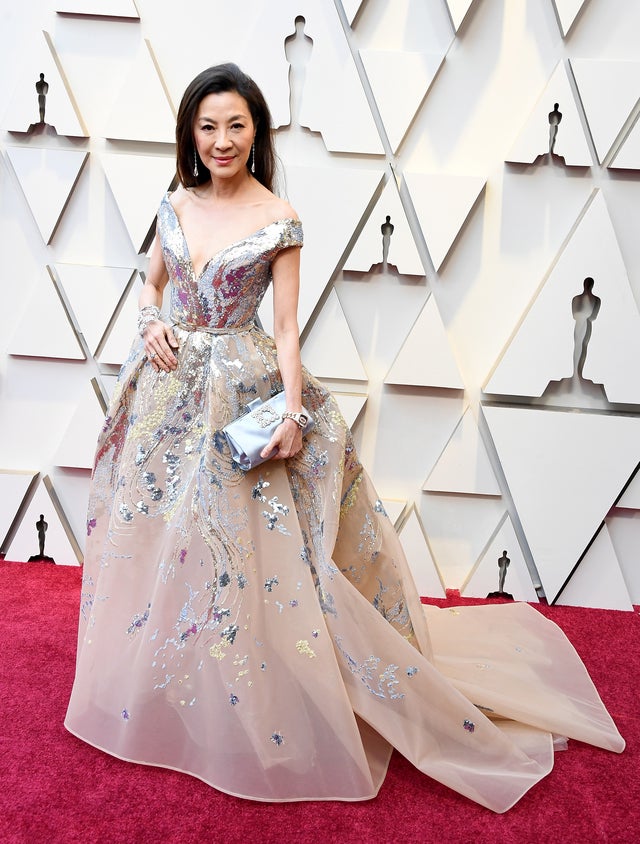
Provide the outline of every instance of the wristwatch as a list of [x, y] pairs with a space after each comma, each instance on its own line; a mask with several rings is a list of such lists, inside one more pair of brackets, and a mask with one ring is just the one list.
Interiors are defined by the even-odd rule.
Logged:
[[294, 412], [286, 411], [282, 413], [281, 417], [283, 420], [287, 418], [291, 419], [302, 429], [304, 429], [308, 422], [308, 417], [305, 413], [299, 412]]

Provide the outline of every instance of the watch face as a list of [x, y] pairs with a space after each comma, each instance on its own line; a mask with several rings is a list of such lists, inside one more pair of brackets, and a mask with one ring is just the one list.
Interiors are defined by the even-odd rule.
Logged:
[[307, 425], [308, 419], [306, 415], [304, 414], [299, 414], [299, 423], [301, 427], [303, 427]]

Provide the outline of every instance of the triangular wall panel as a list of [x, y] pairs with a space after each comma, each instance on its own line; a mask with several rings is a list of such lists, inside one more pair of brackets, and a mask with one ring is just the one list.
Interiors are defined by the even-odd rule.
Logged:
[[175, 161], [173, 157], [146, 156], [131, 154], [102, 154], [101, 160], [109, 185], [114, 196], [135, 250], [139, 252], [143, 247], [148, 234], [153, 223], [163, 194], [168, 190], [175, 173]]
[[35, 526], [42, 513], [48, 526], [46, 531], [44, 553], [55, 560], [55, 564], [68, 565], [76, 565], [82, 562], [82, 554], [49, 478], [45, 476], [37, 488], [35, 493], [6, 552], [6, 558], [18, 562], [27, 562], [31, 556], [36, 556], [39, 552], [38, 534]]
[[471, 409], [468, 408], [422, 488], [426, 492], [457, 493], [479, 495], [500, 496], [501, 492]]
[[636, 471], [636, 473], [622, 495], [616, 503], [616, 507], [624, 509], [640, 510], [640, 471]]
[[362, 381], [367, 381], [367, 375], [361, 361], [338, 297], [336, 291], [332, 289], [302, 347], [302, 359], [304, 364], [316, 377], [329, 379], [334, 378]]
[[613, 169], [640, 169], [640, 119], [636, 119], [635, 123], [618, 151], [609, 167]]
[[512, 523], [510, 517], [505, 513], [498, 530], [460, 591], [464, 597], [486, 598], [490, 593], [498, 590], [500, 579], [500, 566], [498, 562], [506, 551], [508, 562], [503, 590], [513, 596], [516, 601], [537, 602], [538, 598]]
[[38, 149], [27, 146], [7, 148], [6, 152], [45, 243], [50, 243], [89, 155], [88, 152], [47, 148]]
[[350, 25], [352, 24], [359, 10], [363, 3], [363, 0], [340, 0]]
[[424, 276], [424, 270], [394, 179], [390, 178], [386, 184], [378, 201], [358, 237], [342, 269], [366, 272], [374, 265], [383, 263], [383, 239], [382, 226], [386, 224], [386, 216], [393, 227], [393, 231], [389, 238], [387, 264], [397, 268], [400, 274]]
[[559, 62], [541, 94], [528, 119], [519, 132], [506, 160], [517, 163], [533, 163], [537, 157], [548, 153], [550, 145], [550, 132], [549, 115], [554, 109], [554, 105], [558, 103], [562, 118], [558, 126], [554, 149], [554, 155], [563, 157], [566, 165], [589, 167], [594, 163], [584, 134], [581, 118], [563, 62]]
[[561, 605], [579, 606], [604, 609], [633, 611], [633, 605], [620, 568], [606, 523], [601, 529], [571, 578], [554, 603]]
[[608, 156], [616, 139], [640, 98], [640, 62], [618, 61], [604, 61], [573, 58], [571, 64], [599, 160], [602, 163]]
[[37, 478], [38, 473], [34, 471], [13, 471], [0, 469], [0, 551], [4, 551], [7, 535], [26, 497]]
[[638, 549], [640, 545], [640, 512], [620, 511], [615, 507], [607, 517], [606, 524], [631, 601], [636, 606], [640, 605], [640, 567], [638, 563]]
[[494, 534], [498, 524], [505, 514], [506, 508], [504, 501], [497, 496], [479, 496], [455, 494], [425, 493], [423, 497], [421, 507], [423, 522], [433, 556], [447, 588], [459, 589], [465, 583]]
[[[71, 91], [50, 35], [45, 31], [41, 42], [29, 58], [29, 66], [16, 76], [19, 82], [2, 120], [2, 126], [11, 132], [25, 133], [29, 130], [49, 131], [47, 127], [53, 127], [57, 136], [88, 137], [88, 132]], [[49, 86], [44, 96], [44, 125], [40, 122], [39, 95], [35, 87], [40, 81], [40, 73], [44, 74], [44, 81]]]
[[80, 331], [85, 338], [90, 351], [95, 354], [101, 340], [134, 272], [133, 268], [91, 266], [72, 264], [57, 264], [55, 268], [63, 290], [75, 317]]
[[608, 401], [619, 403], [640, 403], [640, 368], [622, 365], [624, 360], [640, 360], [640, 318], [615, 233], [602, 195], [597, 192], [569, 242], [559, 257], [546, 281], [485, 387], [485, 392], [504, 395], [541, 396], [551, 381], [569, 379], [573, 376], [576, 320], [573, 315], [573, 298], [583, 294], [585, 278], [594, 279], [593, 293], [601, 300], [599, 311], [593, 321], [583, 373], [584, 378], [603, 385]]
[[567, 35], [579, 13], [589, 0], [553, 0], [554, 5], [563, 36]]
[[[320, 134], [328, 151], [361, 154], [384, 154], [384, 149], [352, 55], [333, 3], [328, 9], [324, 3], [305, 4], [305, 34], [313, 39], [313, 47], [305, 71], [305, 78], [301, 101], [299, 118], [302, 126]], [[291, 10], [291, 21], [300, 13], [300, 5], [294, 0], [289, 0], [288, 5]], [[269, 23], [258, 18], [255, 25], [258, 31], [269, 31]], [[265, 5], [264, 17], [273, 19], [273, 11], [270, 5]], [[341, 192], [340, 196], [346, 196], [346, 192]], [[335, 203], [324, 207], [335, 207]]]
[[98, 434], [104, 422], [104, 412], [99, 402], [91, 383], [87, 382], [83, 395], [77, 407], [54, 456], [54, 463], [59, 466], [74, 468], [93, 469], [94, 459]]
[[361, 413], [368, 398], [366, 394], [346, 393], [332, 390], [332, 394], [336, 401], [348, 427], [352, 428], [355, 424]]
[[449, 345], [448, 338], [435, 301], [435, 297], [431, 294], [413, 326], [385, 379], [385, 384], [395, 384], [456, 389], [464, 389], [464, 384], [462, 380]]
[[400, 538], [418, 593], [422, 597], [445, 597], [446, 593], [442, 579], [432, 556], [418, 515], [413, 505], [407, 518], [399, 533]]
[[454, 28], [457, 31], [460, 27], [475, 0], [447, 0], [447, 4]]
[[138, 140], [148, 142], [175, 143], [175, 112], [158, 72], [150, 44], [146, 41], [141, 45], [132, 65], [127, 78], [116, 101], [110, 118], [107, 123], [104, 131], [106, 137], [115, 139]]
[[[358, 229], [365, 211], [383, 177], [383, 170], [318, 167], [287, 166], [287, 196], [303, 223], [305, 240], [301, 255], [301, 282], [298, 316], [301, 331], [303, 330], [334, 273], [341, 265], [341, 261], [354, 232]], [[272, 334], [273, 320], [273, 300], [270, 288], [264, 299], [259, 312], [264, 329]], [[341, 201], [336, 202], [337, 195]]]
[[8, 353], [14, 355], [79, 360], [84, 360], [85, 356], [56, 289], [51, 275], [46, 269], [41, 272], [27, 308], [17, 325], [16, 331], [7, 348]]
[[576, 413], [498, 406], [484, 406], [483, 410], [523, 529], [548, 600], [553, 601], [640, 460], [640, 418], [592, 413]]
[[403, 51], [360, 50], [360, 54], [380, 113], [391, 148], [396, 152], [430, 87], [444, 59], [444, 55]]
[[120, 366], [125, 362], [131, 350], [133, 342], [139, 339], [137, 332], [138, 300], [140, 293], [140, 287], [135, 283], [130, 289], [123, 303], [120, 311], [107, 336], [98, 352], [98, 358], [101, 364], [108, 364]]
[[438, 271], [452, 247], [486, 183], [482, 177], [447, 174], [431, 174], [412, 172], [405, 172], [404, 177], [435, 268]]

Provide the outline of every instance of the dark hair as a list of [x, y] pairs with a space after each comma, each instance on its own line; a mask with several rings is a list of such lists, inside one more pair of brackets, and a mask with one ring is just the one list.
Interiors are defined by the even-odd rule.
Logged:
[[[276, 159], [270, 112], [264, 97], [256, 83], [233, 63], [226, 63], [211, 67], [200, 73], [186, 88], [179, 107], [176, 126], [177, 160], [177, 176], [184, 187], [192, 187], [209, 182], [211, 177], [194, 148], [193, 126], [200, 103], [208, 94], [235, 91], [247, 102], [255, 129], [255, 178], [270, 190], [274, 190]], [[194, 153], [197, 157], [199, 175], [194, 177]]]

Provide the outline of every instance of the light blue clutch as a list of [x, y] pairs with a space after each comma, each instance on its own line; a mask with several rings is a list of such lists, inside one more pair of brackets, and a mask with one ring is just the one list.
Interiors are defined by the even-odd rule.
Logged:
[[[242, 469], [246, 471], [264, 462], [267, 458], [262, 458], [260, 452], [269, 442], [275, 429], [282, 421], [282, 414], [286, 409], [285, 392], [281, 392], [265, 401], [259, 398], [248, 404], [248, 412], [227, 425], [223, 431], [229, 445], [232, 458]], [[303, 407], [302, 412], [307, 417], [308, 421], [302, 432], [305, 436], [314, 426], [314, 422], [307, 410]]]

